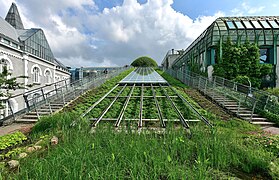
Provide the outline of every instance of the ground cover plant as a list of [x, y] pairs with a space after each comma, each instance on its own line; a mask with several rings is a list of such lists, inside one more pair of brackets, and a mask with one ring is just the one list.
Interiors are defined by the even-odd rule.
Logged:
[[[78, 102], [67, 110], [75, 113], [63, 113], [44, 118], [33, 128], [30, 138], [37, 138], [45, 135], [49, 136], [56, 135], [63, 141], [54, 148], [46, 147], [45, 151], [32, 154], [27, 158], [20, 160], [20, 168], [13, 171], [1, 171], [1, 176], [5, 179], [124, 179], [229, 179], [235, 177], [246, 179], [260, 178], [265, 179], [278, 178], [278, 155], [273, 148], [265, 146], [265, 143], [256, 143], [253, 138], [256, 137], [252, 132], [259, 134], [260, 132], [258, 128], [244, 121], [238, 120], [222, 121], [219, 117], [204, 110], [187, 95], [183, 91], [184, 87], [174, 85], [176, 81], [162, 72], [159, 72], [189, 101], [207, 118], [214, 124], [214, 128], [209, 128], [202, 124], [198, 126], [191, 126], [192, 136], [190, 138], [183, 128], [177, 129], [167, 128], [164, 133], [159, 133], [155, 131], [150, 132], [134, 133], [129, 125], [126, 129], [117, 131], [110, 125], [102, 124], [96, 128], [94, 134], [90, 133], [90, 124], [88, 120], [78, 118], [76, 109], [83, 109], [80, 104], [94, 103], [93, 96], [85, 96]], [[131, 106], [136, 106], [139, 104], [135, 97]], [[129, 110], [136, 115], [132, 108]], [[105, 84], [103, 87], [113, 86]], [[72, 121], [76, 122], [74, 127]], [[167, 112], [166, 116], [171, 116]], [[94, 91], [98, 94], [98, 90]]]

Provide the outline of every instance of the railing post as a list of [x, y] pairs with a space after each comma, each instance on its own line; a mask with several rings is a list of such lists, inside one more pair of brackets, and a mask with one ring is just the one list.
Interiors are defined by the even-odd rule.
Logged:
[[8, 98], [7, 102], [8, 100], [8, 105], [13, 117], [13, 118], [15, 122], [16, 118], [15, 115], [11, 106], [11, 104]]
[[201, 77], [199, 77], [198, 86], [199, 91], [200, 89], [200, 85]]
[[28, 110], [29, 111], [30, 111], [30, 107], [29, 102], [27, 96], [29, 96], [24, 94], [23, 96], [26, 106]]
[[240, 106], [240, 101], [239, 99], [238, 103], [237, 116], [239, 116]]
[[55, 88], [56, 94], [58, 97], [58, 94], [57, 83], [54, 84]]
[[213, 85], [214, 90], [216, 87], [216, 76], [214, 76]]
[[46, 102], [46, 99], [43, 88], [41, 88], [42, 95], [45, 102]]
[[66, 91], [68, 91], [67, 81], [65, 79], [65, 83]]
[[253, 98], [254, 100], [254, 102], [251, 114], [250, 121], [248, 122], [252, 122], [252, 120], [255, 109], [257, 101], [257, 100]]
[[206, 93], [207, 87], [208, 79], [206, 79], [204, 91], [205, 95]]
[[268, 103], [270, 96], [271, 95], [268, 95], [268, 99], [267, 97], [264, 107], [264, 110], [266, 110], [266, 107]]

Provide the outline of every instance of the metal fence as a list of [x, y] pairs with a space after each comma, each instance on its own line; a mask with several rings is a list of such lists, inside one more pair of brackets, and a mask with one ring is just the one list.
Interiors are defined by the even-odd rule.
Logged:
[[[184, 83], [189, 86], [197, 89], [214, 100], [216, 95], [221, 95], [226, 98], [234, 100], [238, 103], [238, 113], [240, 106], [244, 106], [252, 110], [250, 121], [253, 117], [254, 112], [262, 112], [263, 110], [274, 114], [279, 115], [279, 104], [278, 97], [271, 94], [251, 87], [246, 85], [240, 84], [236, 82], [217, 76], [213, 76], [211, 79], [189, 71], [181, 72], [183, 71], [175, 71], [171, 69], [164, 71], [178, 79]], [[223, 106], [225, 103], [223, 101]]]
[[[112, 71], [110, 71], [106, 74], [104, 73], [93, 76], [86, 77], [80, 80], [75, 81], [70, 83], [70, 79], [67, 79], [37, 88], [20, 94], [14, 95], [6, 99], [1, 99], [2, 104], [4, 104], [4, 109], [0, 110], [1, 112], [0, 125], [6, 120], [10, 120], [14, 121], [17, 117], [34, 110], [37, 111], [38, 108], [44, 105], [48, 105], [51, 113], [52, 112], [50, 102], [56, 100], [60, 100], [61, 103], [66, 104], [66, 98], [70, 96], [70, 97], [74, 98], [78, 96], [84, 92], [94, 87], [98, 87], [99, 86], [109, 79], [116, 76], [125, 70], [129, 69], [131, 67], [120, 67]], [[23, 102], [24, 106], [16, 111], [14, 106], [13, 108], [12, 101], [16, 99], [17, 102]], [[38, 118], [39, 116], [37, 112]]]

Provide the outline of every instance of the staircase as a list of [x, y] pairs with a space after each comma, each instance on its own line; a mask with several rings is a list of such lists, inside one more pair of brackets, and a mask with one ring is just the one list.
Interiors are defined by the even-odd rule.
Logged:
[[253, 113], [253, 109], [251, 110], [241, 105], [240, 101], [227, 97], [227, 96], [217, 92], [213, 91], [208, 91], [206, 95], [211, 99], [224, 108], [231, 114], [235, 115], [240, 118], [244, 120], [248, 121], [253, 124], [262, 126], [263, 127], [270, 127], [275, 126], [275, 123], [271, 122], [269, 122], [266, 118], [262, 117], [254, 112]]
[[51, 99], [46, 103], [19, 117], [15, 120], [15, 123], [35, 123], [43, 116], [45, 116], [56, 113], [60, 111], [71, 102], [79, 96], [83, 92], [82, 89], [77, 89], [76, 91], [67, 93], [63, 96], [56, 97], [58, 96], [51, 97]]

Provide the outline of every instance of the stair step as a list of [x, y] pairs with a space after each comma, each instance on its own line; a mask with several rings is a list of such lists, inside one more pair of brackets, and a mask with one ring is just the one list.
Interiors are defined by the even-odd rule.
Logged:
[[239, 109], [239, 111], [236, 109], [231, 109], [229, 110], [235, 113], [239, 112], [237, 113], [242, 114], [249, 114], [247, 113], [251, 114], [252, 112], [252, 111], [244, 109]]
[[266, 121], [255, 121], [251, 122], [252, 124], [264, 126], [271, 126], [275, 125], [275, 123]]
[[18, 119], [14, 122], [19, 123], [35, 123], [39, 120], [35, 119]]
[[[251, 113], [239, 113], [238, 115], [242, 117], [248, 117], [246, 116], [250, 117], [251, 115]], [[258, 114], [253, 114], [253, 118], [255, 118], [260, 117]]]
[[[260, 117], [254, 117], [253, 116], [252, 121], [262, 121], [260, 122], [264, 121], [268, 122], [266, 118]], [[250, 117], [243, 117], [243, 119], [250, 120]]]
[[238, 107], [238, 105], [236, 104], [225, 104], [225, 106], [226, 108], [231, 107]]
[[[49, 115], [50, 113], [51, 112], [42, 111], [42, 112], [38, 110], [38, 114], [41, 115]], [[37, 113], [35, 112], [30, 112], [25, 115], [37, 115]]]
[[52, 106], [64, 106], [64, 104], [63, 103], [59, 103], [53, 104], [55, 103], [51, 104], [53, 103], [49, 104]]

